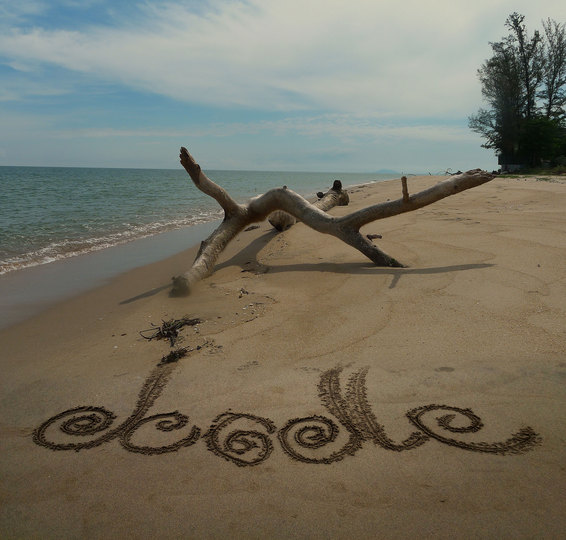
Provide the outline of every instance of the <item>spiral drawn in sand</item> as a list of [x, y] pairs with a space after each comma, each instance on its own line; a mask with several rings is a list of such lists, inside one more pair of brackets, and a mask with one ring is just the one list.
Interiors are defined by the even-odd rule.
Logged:
[[[436, 422], [439, 427], [451, 433], [474, 433], [479, 431], [483, 426], [481, 419], [470, 410], [444, 405], [431, 404], [413, 409], [406, 414], [409, 420], [430, 437], [450, 446], [472, 451], [504, 455], [522, 453], [541, 443], [541, 438], [532, 428], [528, 427], [523, 428], [504, 441], [492, 443], [480, 442], [465, 442], [441, 435], [424, 422], [423, 416], [434, 411], [449, 412], [436, 418]], [[452, 425], [458, 414], [468, 421], [469, 425], [461, 427], [456, 427]]]
[[189, 422], [189, 418], [177, 411], [170, 413], [166, 413], [154, 415], [143, 419], [134, 424], [123, 431], [120, 438], [121, 444], [126, 450], [147, 455], [161, 454], [178, 450], [183, 447], [190, 446], [196, 442], [200, 436], [200, 429], [194, 425], [187, 437], [168, 445], [158, 446], [142, 446], [136, 445], [131, 442], [131, 438], [138, 429], [144, 425], [151, 422], [156, 422], [155, 426], [158, 431], [168, 432], [184, 428]]
[[[156, 366], [144, 384], [139, 394], [135, 409], [132, 413], [124, 422], [114, 429], [107, 431], [111, 426], [116, 418], [115, 414], [102, 407], [83, 406], [67, 410], [51, 418], [42, 424], [34, 431], [33, 438], [35, 443], [53, 450], [74, 450], [78, 451], [95, 447], [110, 441], [115, 438], [119, 438], [121, 445], [128, 451], [150, 455], [176, 451], [182, 447], [194, 444], [200, 435], [200, 431], [197, 427], [193, 427], [188, 436], [174, 443], [160, 446], [144, 446], [133, 444], [131, 440], [135, 432], [144, 425], [150, 422], [156, 422], [155, 428], [160, 431], [167, 432], [185, 427], [189, 421], [188, 417], [178, 412], [157, 414], [149, 417], [144, 416], [162, 393], [175, 364], [161, 364]], [[56, 429], [57, 424], [60, 432], [73, 437], [89, 437], [102, 433], [100, 437], [81, 442], [57, 442], [48, 438], [47, 434], [49, 429]]]
[[33, 438], [35, 443], [53, 450], [77, 450], [92, 448], [109, 441], [116, 437], [119, 433], [119, 428], [105, 433], [99, 438], [81, 442], [57, 443], [49, 440], [46, 435], [47, 430], [53, 426], [59, 423], [59, 430], [64, 433], [71, 436], [92, 436], [108, 429], [113, 423], [116, 417], [112, 412], [101, 407], [81, 406], [63, 412], [56, 415], [45, 422], [34, 431]]
[[[323, 416], [314, 415], [309, 417], [292, 419], [282, 428], [278, 434], [279, 441], [285, 453], [294, 459], [307, 463], [323, 463], [328, 464], [342, 459], [348, 455], [353, 455], [361, 446], [361, 439], [354, 433], [350, 433], [349, 439], [342, 448], [327, 455], [316, 456], [312, 451], [322, 449], [336, 440], [339, 432], [338, 426], [330, 419]], [[308, 450], [308, 454], [300, 450]]]
[[[291, 419], [276, 434], [284, 452], [291, 458], [305, 463], [330, 464], [356, 453], [366, 441], [396, 452], [412, 450], [432, 439], [452, 447], [478, 452], [502, 455], [524, 453], [542, 442], [540, 436], [530, 427], [523, 428], [504, 441], [491, 443], [459, 440], [443, 433], [466, 435], [479, 432], [483, 426], [482, 420], [469, 409], [433, 404], [415, 408], [406, 413], [407, 419], [418, 429], [401, 442], [393, 441], [378, 421], [367, 399], [366, 368], [354, 372], [349, 378], [344, 392], [340, 384], [341, 366], [322, 373], [317, 390], [324, 407], [339, 423], [325, 416], [317, 415]], [[159, 363], [150, 374], [139, 393], [135, 409], [125, 421], [112, 429], [117, 415], [103, 407], [81, 406], [64, 411], [47, 420], [34, 431], [33, 440], [37, 444], [53, 450], [80, 450], [93, 448], [116, 438], [127, 451], [149, 455], [157, 455], [175, 451], [195, 444], [201, 436], [201, 429], [194, 425], [189, 431], [189, 418], [178, 411], [145, 416], [162, 392], [177, 363]], [[239, 466], [257, 465], [268, 459], [273, 451], [272, 435], [278, 430], [270, 419], [252, 414], [228, 412], [217, 415], [204, 437], [209, 451]], [[149, 432], [141, 429], [152, 424], [156, 431], [164, 433], [185, 429], [189, 434], [175, 442], [161, 445], [144, 445], [134, 441], [135, 437], [141, 438]], [[61, 437], [69, 437], [73, 440], [60, 442]]]
[[[275, 432], [276, 428], [271, 420], [250, 414], [227, 412], [216, 417], [208, 432], [204, 435], [208, 449], [217, 455], [240, 466], [256, 465], [266, 460], [271, 454], [273, 450], [273, 444], [269, 435]], [[238, 429], [228, 430], [232, 425], [239, 421], [245, 425], [256, 424], [254, 429]], [[259, 431], [262, 427], [265, 432]]]

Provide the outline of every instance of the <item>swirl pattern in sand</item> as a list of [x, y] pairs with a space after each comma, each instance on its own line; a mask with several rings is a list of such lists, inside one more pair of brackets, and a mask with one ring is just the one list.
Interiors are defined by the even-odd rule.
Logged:
[[[388, 436], [384, 426], [379, 423], [367, 399], [366, 368], [354, 372], [349, 378], [344, 392], [339, 381], [343, 368], [337, 367], [323, 373], [318, 384], [318, 394], [325, 408], [338, 422], [328, 416], [314, 415], [291, 419], [279, 431], [272, 420], [253, 414], [228, 411], [217, 416], [202, 437], [209, 451], [239, 466], [251, 466], [260, 464], [269, 459], [274, 450], [274, 439], [278, 441], [283, 452], [294, 460], [311, 464], [331, 464], [353, 455], [368, 441], [384, 449], [398, 452], [413, 450], [429, 441], [434, 440], [450, 447], [476, 452], [503, 455], [524, 453], [541, 443], [541, 438], [531, 427], [525, 427], [500, 442], [474, 442], [454, 438], [454, 434], [478, 433], [484, 427], [481, 419], [471, 410], [452, 406], [432, 404], [411, 409], [406, 414], [407, 419], [417, 429], [404, 440], [397, 443]], [[177, 411], [146, 416], [162, 392], [177, 363], [161, 363], [154, 368], [141, 389], [133, 412], [124, 422], [113, 428], [117, 415], [103, 407], [81, 406], [64, 411], [43, 422], [34, 432], [33, 439], [36, 444], [54, 450], [86, 450], [117, 439], [125, 450], [146, 455], [170, 453], [195, 444], [201, 437], [201, 428], [191, 425], [189, 417]], [[135, 440], [156, 432], [168, 433], [180, 430], [185, 435], [176, 441], [163, 444], [146, 444]], [[147, 430], [152, 425], [156, 430]], [[82, 440], [61, 440], [65, 438]]]

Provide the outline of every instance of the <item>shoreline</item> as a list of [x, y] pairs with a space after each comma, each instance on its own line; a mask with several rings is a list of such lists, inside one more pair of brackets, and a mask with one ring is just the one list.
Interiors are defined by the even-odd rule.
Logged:
[[[0, 275], [101, 250], [158, 234], [221, 219], [222, 212], [216, 201], [194, 187], [183, 169], [174, 170], [88, 169], [64, 168], [54, 174], [50, 168], [39, 168], [42, 173], [26, 173], [24, 168], [15, 167], [12, 174], [0, 175], [0, 182], [6, 194], [1, 203], [4, 218], [0, 233], [1, 254]], [[240, 203], [273, 187], [286, 184], [305, 196], [311, 197], [327, 184], [329, 173], [311, 173], [302, 178], [298, 178], [299, 173], [270, 172], [264, 173], [229, 171], [213, 171], [218, 181]], [[379, 180], [384, 178], [368, 178], [368, 174], [347, 174], [343, 185]], [[33, 197], [48, 185], [50, 189], [43, 193], [41, 204]], [[59, 207], [61, 199], [67, 201], [63, 207]]]
[[[453, 537], [456, 530], [469, 537], [559, 537], [566, 526], [562, 505], [566, 390], [566, 231], [566, 183], [494, 178], [491, 182], [420, 209], [367, 225], [361, 232], [383, 235], [378, 245], [409, 268], [378, 268], [336, 238], [314, 232], [300, 223], [277, 235], [266, 224], [237, 236], [221, 256], [213, 274], [198, 284], [187, 298], [170, 298], [163, 286], [192, 262], [191, 250], [120, 274], [107, 283], [49, 307], [40, 314], [0, 332], [2, 370], [0, 408], [2, 442], [0, 532], [5, 537], [121, 537], [296, 538]], [[399, 180], [350, 190], [351, 205], [330, 210], [337, 216], [402, 194]], [[183, 327], [173, 348], [167, 340], [144, 340], [140, 332], [183, 317], [200, 318], [199, 324]], [[414, 194], [439, 180], [435, 177], [409, 177], [409, 191]], [[160, 360], [178, 347], [187, 347], [187, 355], [171, 363]]]
[[[0, 330], [22, 322], [61, 302], [107, 284], [122, 273], [176, 256], [186, 251], [192, 250], [218, 226], [221, 221], [217, 219], [136, 239], [98, 250], [61, 259], [47, 263], [34, 265], [0, 274]], [[372, 181], [362, 184], [353, 184], [345, 189], [354, 190], [396, 180], [397, 179]]]
[[176, 256], [192, 249], [212, 232], [220, 221], [213, 221], [158, 234], [100, 250], [18, 270], [0, 275], [0, 329], [7, 328], [34, 316], [58, 303], [105, 285], [118, 276], [129, 271]]

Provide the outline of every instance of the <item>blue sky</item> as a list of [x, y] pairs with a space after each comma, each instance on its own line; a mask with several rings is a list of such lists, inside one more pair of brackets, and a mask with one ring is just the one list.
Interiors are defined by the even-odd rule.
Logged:
[[497, 168], [494, 152], [480, 148], [482, 140], [467, 128], [467, 118], [483, 104], [476, 71], [491, 52], [489, 44], [507, 34], [503, 21], [514, 11], [525, 14], [528, 30], [541, 29], [543, 18], [566, 22], [566, 3], [562, 0], [473, 0], [194, 0], [178, 1], [93, 0], [0, 0], [0, 165], [18, 165], [177, 168], [179, 146], [186, 145], [206, 169], [283, 170], [365, 172], [389, 169], [407, 173], [434, 173], [448, 169]]

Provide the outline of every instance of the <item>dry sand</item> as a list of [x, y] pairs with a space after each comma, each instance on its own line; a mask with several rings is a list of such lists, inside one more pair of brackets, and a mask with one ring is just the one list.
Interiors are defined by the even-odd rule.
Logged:
[[[171, 299], [161, 287], [188, 267], [194, 255], [189, 252], [124, 274], [110, 284], [63, 303], [0, 334], [2, 375], [0, 403], [1, 463], [0, 538], [564, 538], [566, 478], [566, 180], [500, 179], [408, 214], [373, 223], [362, 232], [383, 234], [382, 249], [410, 266], [406, 269], [378, 269], [349, 247], [298, 224], [283, 234], [273, 234], [267, 224], [240, 235], [223, 256], [217, 269], [189, 298]], [[195, 349], [176, 363], [158, 363], [171, 349], [167, 341], [145, 341], [138, 332], [183, 316], [202, 318], [202, 323], [182, 329], [178, 345]], [[351, 206], [332, 210], [335, 215], [401, 195], [399, 180], [351, 189]], [[438, 177], [409, 178], [411, 193], [434, 184]]]

